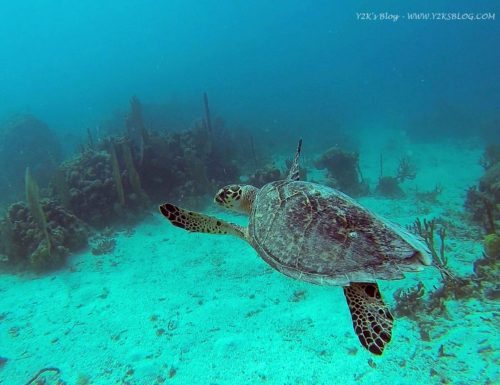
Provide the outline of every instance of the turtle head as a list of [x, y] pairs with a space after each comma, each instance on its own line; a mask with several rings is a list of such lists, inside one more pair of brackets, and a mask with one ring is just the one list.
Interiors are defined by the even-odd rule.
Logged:
[[229, 185], [220, 189], [214, 197], [214, 202], [229, 210], [243, 213], [250, 214], [255, 196], [258, 190], [256, 187], [249, 185]]

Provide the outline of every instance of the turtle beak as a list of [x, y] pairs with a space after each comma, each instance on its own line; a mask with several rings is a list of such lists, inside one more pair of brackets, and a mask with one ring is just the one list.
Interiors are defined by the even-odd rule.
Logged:
[[214, 202], [220, 205], [225, 205], [226, 203], [226, 201], [227, 193], [225, 189], [220, 189], [217, 193], [214, 198]]

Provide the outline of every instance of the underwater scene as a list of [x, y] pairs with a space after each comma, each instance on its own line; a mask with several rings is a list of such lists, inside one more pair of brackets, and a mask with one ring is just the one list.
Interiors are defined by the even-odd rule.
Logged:
[[0, 15], [0, 385], [328, 385], [332, 384], [443, 385], [500, 384], [500, 20], [498, 1], [366, 1], [346, 2], [291, 0], [47, 1], [21, 0], [3, 3]]

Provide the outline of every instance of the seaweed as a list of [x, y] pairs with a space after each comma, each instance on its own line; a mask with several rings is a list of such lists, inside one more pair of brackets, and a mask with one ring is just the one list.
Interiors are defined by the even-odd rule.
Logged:
[[122, 180], [118, 160], [114, 143], [111, 139], [109, 142], [109, 147], [110, 159], [112, 170], [113, 179], [115, 186], [119, 204], [123, 206], [125, 203], [125, 198]]
[[31, 175], [29, 167], [27, 167], [25, 174], [25, 181], [26, 197], [29, 208], [33, 217], [38, 224], [39, 227], [44, 236], [46, 245], [46, 250], [49, 256], [51, 252], [51, 240], [47, 228], [47, 224], [46, 217], [40, 202], [39, 189], [38, 185]]
[[394, 298], [396, 304], [394, 308], [395, 314], [399, 316], [405, 316], [412, 319], [417, 319], [419, 313], [425, 309], [425, 303], [423, 299], [425, 294], [425, 290], [424, 286], [422, 282], [418, 282], [417, 285], [408, 289], [398, 289], [394, 294]]
[[413, 180], [416, 176], [416, 169], [415, 167], [408, 157], [402, 157], [399, 161], [395, 176], [383, 176], [383, 155], [380, 153], [380, 174], [378, 183], [376, 189], [377, 193], [383, 196], [391, 198], [402, 198], [406, 196], [405, 192], [401, 189], [402, 188], [398, 185], [406, 180]]
[[41, 271], [46, 269], [50, 267], [54, 267], [60, 265], [63, 260], [63, 253], [57, 252], [52, 252], [50, 244], [45, 241], [41, 241], [38, 245], [38, 247], [33, 251], [29, 257], [29, 260], [32, 268], [36, 271]]
[[[410, 228], [411, 230], [422, 238], [432, 255], [433, 259], [433, 264], [440, 272], [443, 278], [453, 278], [452, 274], [447, 269], [448, 260], [446, 255], [444, 246], [445, 244], [446, 230], [443, 226], [436, 228], [437, 223], [435, 219], [428, 221], [424, 219], [423, 223], [418, 217]], [[435, 240], [435, 234], [436, 232], [440, 240], [439, 253], [436, 249]]]
[[411, 180], [415, 179], [416, 175], [416, 169], [413, 163], [411, 162], [409, 157], [403, 156], [405, 157], [400, 158], [396, 174], [396, 178], [400, 184], [406, 180]]
[[211, 116], [208, 101], [208, 97], [206, 91], [203, 95], [204, 101], [204, 109], [205, 113], [204, 124], [206, 125], [208, 132], [212, 133], [212, 127]]
[[146, 128], [144, 123], [142, 111], [142, 105], [139, 99], [135, 96], [133, 96], [130, 101], [130, 110], [126, 122], [127, 135], [132, 139], [137, 134], [141, 137], [144, 143], [148, 143], [150, 137], [149, 133]]
[[127, 140], [126, 142], [122, 142], [122, 153], [130, 185], [133, 191], [136, 195], [138, 199], [148, 199], [146, 194], [141, 186], [140, 177], [134, 165], [130, 144]]
[[484, 250], [487, 256], [491, 257], [492, 258], [500, 258], [500, 235], [496, 234], [497, 233], [493, 233], [485, 236], [483, 244], [484, 244]]
[[87, 144], [87, 148], [91, 150], [95, 150], [95, 144], [92, 133], [89, 127], [87, 127], [87, 138], [88, 142]]

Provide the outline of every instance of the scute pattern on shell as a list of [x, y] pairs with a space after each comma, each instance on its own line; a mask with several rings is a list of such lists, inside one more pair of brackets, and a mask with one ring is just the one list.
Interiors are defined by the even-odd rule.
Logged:
[[361, 206], [349, 197], [336, 190], [325, 186], [303, 181], [276, 181], [268, 184], [261, 189], [256, 197], [250, 218], [249, 229], [250, 240], [259, 253], [270, 265], [289, 276], [314, 283], [346, 286], [351, 282], [373, 282], [378, 279], [402, 279], [404, 271], [415, 271], [419, 269], [415, 260], [416, 249], [383, 220]]

